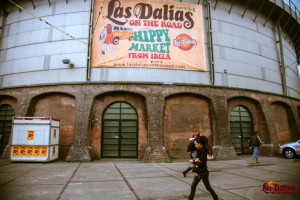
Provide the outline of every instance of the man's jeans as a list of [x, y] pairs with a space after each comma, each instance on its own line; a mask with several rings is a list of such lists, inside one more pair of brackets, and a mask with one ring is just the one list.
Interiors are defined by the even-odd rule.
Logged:
[[258, 159], [258, 147], [257, 146], [253, 146], [253, 153], [252, 160], [254, 160]]

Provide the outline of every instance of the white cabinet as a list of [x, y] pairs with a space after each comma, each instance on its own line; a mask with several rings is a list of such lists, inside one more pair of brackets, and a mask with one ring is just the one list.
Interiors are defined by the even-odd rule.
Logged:
[[50, 117], [14, 117], [13, 120], [12, 132], [11, 153], [10, 157], [12, 161], [19, 161], [46, 162], [58, 159], [59, 144], [60, 126], [60, 120], [54, 119]]

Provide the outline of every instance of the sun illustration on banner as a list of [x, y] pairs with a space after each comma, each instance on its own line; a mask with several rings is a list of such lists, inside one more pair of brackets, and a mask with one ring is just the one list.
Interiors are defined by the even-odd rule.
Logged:
[[182, 50], [187, 51], [191, 49], [192, 49], [192, 47], [197, 45], [197, 41], [190, 36], [191, 35], [185, 34], [181, 34], [177, 36], [173, 41], [173, 45], [177, 47]]

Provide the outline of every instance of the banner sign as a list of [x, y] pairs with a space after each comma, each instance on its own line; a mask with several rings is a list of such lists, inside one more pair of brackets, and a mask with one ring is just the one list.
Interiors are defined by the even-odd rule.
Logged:
[[91, 59], [91, 67], [142, 68], [157, 68], [187, 70], [205, 71], [205, 61], [204, 38], [202, 10], [202, 5], [179, 2], [165, 2], [158, 0], [105, 0], [94, 0], [93, 33]]

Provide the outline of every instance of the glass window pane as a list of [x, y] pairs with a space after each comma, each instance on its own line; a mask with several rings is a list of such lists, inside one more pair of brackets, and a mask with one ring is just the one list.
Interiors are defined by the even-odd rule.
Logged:
[[119, 126], [119, 121], [104, 121], [103, 125], [107, 127], [108, 126]]
[[241, 123], [242, 127], [251, 127], [251, 124], [248, 122], [243, 122]]
[[120, 113], [120, 109], [118, 108], [119, 109], [112, 108], [108, 108], [105, 113], [108, 114], [115, 114], [118, 113], [116, 114]]
[[233, 108], [232, 111], [233, 111], [239, 112], [239, 106], [237, 106]]
[[122, 132], [136, 132], [136, 127], [122, 127]]
[[119, 137], [119, 133], [105, 133], [105, 136], [102, 138], [109, 139], [118, 139]]
[[[103, 139], [103, 143], [106, 145], [111, 144], [118, 144], [118, 139]], [[104, 145], [103, 144], [103, 146], [104, 146]]]
[[233, 111], [232, 111], [230, 115], [233, 116], [240, 116], [239, 112]]
[[103, 148], [104, 151], [109, 150], [118, 150], [118, 145], [104, 145]]
[[136, 134], [137, 133], [124, 133], [124, 131], [122, 134], [122, 138], [127, 139], [129, 139], [127, 138], [133, 139], [137, 137]]
[[238, 137], [233, 137], [232, 139], [232, 143], [235, 144], [236, 143], [240, 143], [240, 138]]
[[12, 116], [14, 116], [14, 109], [13, 111], [11, 107], [11, 111], [10, 109], [6, 110], [6, 115], [10, 117], [11, 117], [11, 121], [12, 120]]
[[136, 114], [135, 110], [131, 108], [129, 109], [122, 109], [122, 115], [123, 113], [128, 114]]
[[240, 123], [238, 122], [232, 122], [230, 123], [231, 127], [240, 127]]
[[241, 119], [241, 121], [247, 121], [245, 122], [250, 121], [251, 121], [251, 117], [249, 116], [242, 116]]
[[122, 145], [121, 148], [121, 150], [131, 150], [135, 151], [136, 149], [136, 145]]
[[120, 119], [120, 114], [104, 114], [104, 117], [102, 118], [107, 119]]
[[121, 103], [121, 108], [128, 108], [132, 109], [132, 106], [129, 104], [125, 103]]
[[111, 105], [110, 106], [109, 108], [120, 108], [121, 103], [115, 103]]
[[118, 155], [118, 151], [103, 151], [103, 154], [101, 154], [105, 157], [117, 157]]
[[244, 117], [250, 117], [248, 112], [241, 112], [241, 116]]
[[121, 142], [121, 144], [136, 144], [136, 139], [122, 139]]
[[239, 106], [240, 112], [244, 112], [242, 111], [247, 112], [249, 111], [245, 110], [247, 109], [242, 106]]
[[249, 133], [253, 132], [251, 130], [253, 129], [250, 127], [246, 127], [248, 128], [242, 128], [243, 135]]
[[127, 126], [137, 126], [137, 121], [122, 121], [121, 127], [122, 125], [122, 127]]
[[137, 119], [137, 115], [135, 114], [122, 114], [121, 117], [121, 119], [128, 119], [126, 120], [131, 119]]
[[230, 121], [240, 121], [240, 117], [238, 116], [230, 116]]
[[119, 127], [104, 127], [103, 130], [105, 133], [116, 133], [114, 132], [118, 133], [119, 131]]
[[136, 151], [121, 151], [121, 156], [128, 157], [135, 157], [136, 155]]

